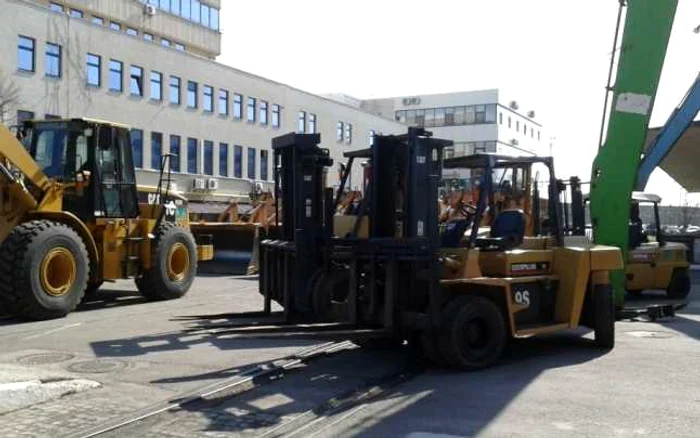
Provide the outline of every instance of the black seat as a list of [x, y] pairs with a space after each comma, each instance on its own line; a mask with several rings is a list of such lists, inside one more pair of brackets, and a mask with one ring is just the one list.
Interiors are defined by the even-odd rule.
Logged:
[[499, 213], [492, 225], [490, 235], [492, 239], [477, 239], [477, 246], [484, 247], [494, 247], [499, 250], [507, 250], [521, 245], [523, 241], [525, 232], [525, 216], [522, 210], [506, 210]]
[[464, 219], [459, 219], [448, 222], [445, 230], [441, 235], [441, 247], [448, 248], [455, 248], [460, 246], [462, 238], [469, 227], [472, 221], [466, 218]]

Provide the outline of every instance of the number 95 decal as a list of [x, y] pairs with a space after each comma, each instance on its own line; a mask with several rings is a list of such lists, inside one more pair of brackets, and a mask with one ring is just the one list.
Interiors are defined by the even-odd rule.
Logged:
[[530, 303], [530, 293], [527, 289], [522, 291], [515, 291], [513, 295], [514, 302], [519, 305], [523, 305], [524, 306], [529, 307]]

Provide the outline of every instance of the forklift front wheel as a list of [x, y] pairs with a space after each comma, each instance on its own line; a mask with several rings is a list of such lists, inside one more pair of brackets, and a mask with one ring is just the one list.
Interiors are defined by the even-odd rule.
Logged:
[[439, 347], [441, 355], [450, 366], [464, 370], [474, 370], [489, 367], [496, 363], [502, 354], [506, 341], [506, 328], [502, 313], [497, 305], [492, 301], [484, 297], [467, 295], [458, 297], [451, 301], [443, 310], [443, 322], [439, 339]]
[[691, 281], [687, 269], [676, 269], [673, 273], [666, 292], [667, 297], [671, 299], [685, 299], [691, 290]]
[[596, 345], [601, 348], [610, 349], [614, 348], [615, 338], [615, 319], [614, 296], [612, 285], [606, 284], [600, 284], [593, 286], [592, 297], [594, 313], [593, 318], [594, 323], [593, 326]]

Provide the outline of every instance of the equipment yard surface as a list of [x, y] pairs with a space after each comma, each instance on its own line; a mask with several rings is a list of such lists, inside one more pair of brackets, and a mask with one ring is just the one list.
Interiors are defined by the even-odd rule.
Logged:
[[[256, 380], [247, 388], [215, 394], [107, 432], [106, 436], [324, 436], [411, 437], [448, 435], [464, 437], [697, 436], [700, 402], [697, 364], [700, 360], [700, 272], [694, 271], [690, 304], [674, 318], [656, 322], [617, 322], [616, 348], [608, 353], [595, 348], [590, 335], [562, 334], [514, 342], [498, 367], [470, 373], [420, 368], [407, 349], [376, 352], [348, 345], [308, 362], [292, 363], [287, 370]], [[37, 389], [36, 403], [0, 414], [2, 436], [92, 436], [106, 426], [135, 420], [134, 412], [152, 412], [155, 407], [177, 403], [208, 386], [250, 375], [253, 366], [306, 351], [321, 341], [285, 339], [243, 339], [218, 335], [212, 330], [191, 330], [228, 321], [222, 316], [203, 316], [259, 310], [262, 306], [256, 278], [226, 277], [198, 277], [190, 293], [180, 300], [149, 303], [140, 297], [130, 281], [108, 284], [66, 318], [25, 324], [5, 316], [0, 322], [0, 392], [9, 383], [39, 381], [19, 387], [40, 388], [44, 384], [87, 380], [100, 383], [84, 390], [59, 392], [54, 398]], [[652, 296], [635, 303], [657, 302]]]

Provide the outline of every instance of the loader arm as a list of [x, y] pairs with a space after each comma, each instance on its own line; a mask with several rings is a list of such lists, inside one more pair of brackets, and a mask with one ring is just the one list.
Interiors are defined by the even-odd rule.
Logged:
[[[45, 174], [33, 158], [16, 138], [11, 131], [4, 126], [0, 124], [0, 242], [4, 241], [15, 225], [19, 223], [26, 214], [37, 208], [48, 193], [56, 189], [54, 184]], [[29, 180], [37, 189], [42, 196], [37, 200], [24, 184], [25, 179]], [[15, 171], [19, 171], [22, 175], [16, 175]]]
[[[590, 201], [591, 218], [596, 243], [616, 246], [622, 250], [625, 261], [628, 249], [630, 204], [649, 123], [677, 7], [678, 0], [628, 0], [624, 31], [621, 43], [616, 79], [612, 89], [613, 95], [610, 115], [608, 119], [607, 136], [594, 161], [592, 171]], [[612, 271], [611, 279], [615, 290], [615, 304], [619, 307], [624, 303], [624, 270]]]

